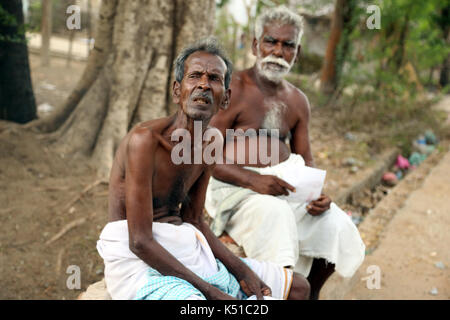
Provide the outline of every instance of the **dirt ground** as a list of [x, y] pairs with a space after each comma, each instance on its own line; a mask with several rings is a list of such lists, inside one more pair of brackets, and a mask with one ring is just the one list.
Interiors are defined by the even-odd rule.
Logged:
[[[346, 295], [344, 299], [395, 299], [446, 300], [450, 299], [450, 233], [448, 232], [450, 223], [450, 199], [448, 195], [450, 191], [450, 151], [447, 151], [436, 165], [432, 167], [419, 188], [409, 193], [403, 207], [398, 210], [392, 220], [383, 231], [379, 247], [372, 253], [368, 255], [359, 270], [356, 283]], [[375, 281], [363, 281], [367, 276], [372, 275], [373, 271], [365, 272], [375, 265], [380, 273], [380, 281], [377, 287]], [[398, 192], [409, 187], [405, 185], [399, 185]]]
[[[51, 147], [38, 135], [22, 130], [17, 126], [0, 123], [0, 205], [0, 222], [3, 230], [0, 240], [1, 253], [0, 258], [0, 299], [74, 299], [90, 284], [103, 278], [103, 263], [96, 250], [96, 240], [106, 222], [107, 202], [107, 185], [95, 183], [94, 166], [86, 159], [65, 158], [53, 152]], [[355, 134], [352, 139], [335, 130], [329, 117], [321, 116], [320, 110], [313, 108], [310, 132], [316, 166], [327, 170], [327, 180], [325, 192], [333, 197], [359, 179], [362, 174], [371, 168], [377, 161], [377, 154], [371, 154], [363, 135]], [[71, 67], [67, 69], [65, 59], [54, 58], [50, 67], [41, 69], [38, 56], [30, 55], [33, 84], [37, 105], [47, 103], [55, 107], [61, 104], [71, 91], [81, 75], [85, 63], [73, 61]], [[68, 289], [66, 282], [70, 275], [67, 271], [69, 266], [79, 266], [81, 273], [81, 289]], [[352, 172], [344, 162], [347, 157], [352, 157], [361, 162], [356, 172]]]

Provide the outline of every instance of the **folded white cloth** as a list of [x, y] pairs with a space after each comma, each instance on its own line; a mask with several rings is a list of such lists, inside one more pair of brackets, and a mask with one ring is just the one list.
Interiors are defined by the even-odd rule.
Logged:
[[[108, 223], [103, 229], [97, 242], [97, 249], [105, 264], [105, 279], [107, 290], [113, 299], [136, 299], [136, 294], [141, 288], [149, 287], [149, 273], [154, 277], [155, 273], [148, 271], [152, 269], [129, 249], [129, 239], [127, 219]], [[191, 224], [185, 223], [181, 225], [153, 222], [152, 231], [154, 239], [159, 243], [185, 266], [202, 278], [213, 278], [219, 271], [217, 262], [203, 234]], [[274, 264], [256, 261], [252, 259], [245, 259], [245, 261], [264, 282], [271, 287], [274, 298], [280, 299], [287, 298], [292, 280], [292, 272]], [[199, 296], [193, 296], [187, 299], [195, 299]]]
[[[339, 208], [335, 203], [331, 204], [330, 209], [318, 216], [313, 216], [307, 213], [306, 208], [307, 203], [295, 202], [289, 197], [264, 195], [211, 178], [207, 192], [205, 206], [208, 213], [213, 217], [212, 230], [219, 236], [224, 230], [243, 248], [247, 256], [262, 261], [270, 261], [282, 266], [294, 266], [294, 270], [305, 276], [309, 275], [312, 264], [314, 258], [322, 258], [331, 263], [335, 264], [335, 270], [344, 277], [351, 277], [363, 262], [365, 253], [365, 246], [356, 227], [348, 215]], [[305, 163], [302, 157], [297, 154], [291, 154], [287, 160], [274, 166], [261, 168], [251, 167], [245, 168], [266, 175], [274, 175], [282, 179], [294, 175], [299, 175]]]

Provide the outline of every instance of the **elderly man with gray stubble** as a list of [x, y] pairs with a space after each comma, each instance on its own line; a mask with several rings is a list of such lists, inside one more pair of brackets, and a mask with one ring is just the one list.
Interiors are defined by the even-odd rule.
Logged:
[[[335, 270], [344, 277], [351, 277], [363, 262], [365, 247], [357, 229], [349, 217], [324, 194], [317, 199], [308, 203], [291, 201], [289, 196], [296, 188], [279, 177], [298, 175], [302, 166], [314, 167], [309, 138], [310, 107], [306, 94], [284, 79], [299, 57], [303, 26], [302, 18], [285, 7], [267, 9], [257, 18], [252, 49], [256, 59], [255, 65], [248, 69], [234, 73], [231, 84], [232, 93], [229, 109], [219, 111], [210, 124], [219, 129], [226, 138], [224, 158], [235, 158], [234, 164], [225, 163], [216, 166], [208, 187], [205, 207], [213, 219], [212, 228], [216, 236], [228, 235], [243, 248], [248, 257], [273, 262], [281, 266], [291, 268], [307, 277], [311, 286], [311, 299], [318, 299], [320, 290], [327, 279]], [[253, 155], [250, 146], [256, 144], [260, 148], [267, 148], [266, 153], [272, 160], [269, 164], [258, 158], [262, 153], [258, 149], [256, 162], [250, 161]], [[226, 135], [227, 129], [257, 132], [254, 136], [247, 134], [243, 140], [235, 135]], [[260, 132], [274, 132], [278, 134], [268, 138], [257, 134]], [[246, 160], [238, 164], [237, 157], [241, 157], [244, 149]]]

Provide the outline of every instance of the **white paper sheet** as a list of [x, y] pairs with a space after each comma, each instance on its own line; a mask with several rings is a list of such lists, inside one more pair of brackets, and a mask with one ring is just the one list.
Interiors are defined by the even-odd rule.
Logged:
[[322, 192], [325, 180], [326, 175], [326, 171], [319, 169], [306, 166], [302, 166], [297, 169], [288, 173], [287, 172], [283, 175], [282, 179], [288, 183], [296, 188], [295, 192], [289, 191], [289, 196], [280, 196], [283, 198], [290, 201], [304, 203], [308, 203], [319, 198]]

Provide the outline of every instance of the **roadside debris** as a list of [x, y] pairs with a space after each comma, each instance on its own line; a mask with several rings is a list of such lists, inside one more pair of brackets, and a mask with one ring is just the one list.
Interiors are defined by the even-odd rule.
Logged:
[[438, 293], [438, 289], [435, 287], [433, 287], [430, 291], [429, 293], [432, 295], [437, 295]]
[[[384, 174], [382, 178], [382, 183], [388, 186], [393, 186], [397, 184], [399, 180], [403, 179], [408, 173], [416, 168], [435, 150], [438, 140], [436, 136], [432, 130], [426, 130], [424, 134], [419, 135], [412, 143], [412, 151], [409, 157], [399, 154], [394, 165], [392, 169]], [[392, 175], [393, 173], [396, 178]]]
[[[431, 153], [437, 146], [438, 140], [432, 130], [428, 130], [416, 138], [412, 143], [411, 154], [407, 155], [399, 154], [395, 162], [391, 168], [382, 175], [381, 179], [381, 183], [373, 187], [362, 192], [360, 196], [343, 206], [343, 208], [353, 221], [355, 225], [359, 225], [364, 220], [365, 216], [372, 209], [389, 193], [390, 189], [398, 184], [407, 175], [418, 167]], [[349, 157], [342, 160], [342, 165], [349, 168], [351, 173], [356, 173], [363, 164], [357, 158]], [[435, 266], [440, 268], [441, 264]], [[426, 214], [430, 215], [431, 211]]]

